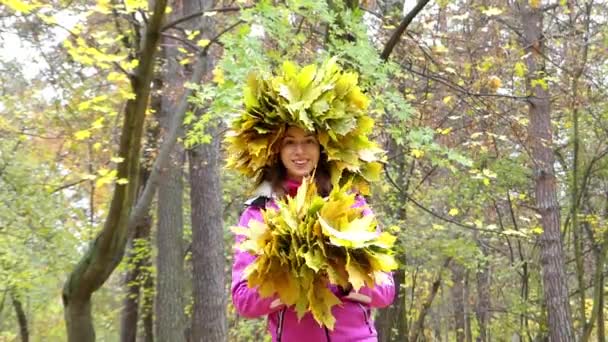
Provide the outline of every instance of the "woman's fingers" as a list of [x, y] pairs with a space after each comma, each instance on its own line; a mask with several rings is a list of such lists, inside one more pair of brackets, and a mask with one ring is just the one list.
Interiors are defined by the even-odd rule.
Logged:
[[280, 299], [281, 298], [279, 298], [275, 299], [272, 303], [271, 301], [270, 308], [270, 309], [274, 309], [282, 305], [283, 305], [283, 304]]
[[365, 295], [355, 292], [351, 291], [348, 295], [343, 298], [346, 298], [355, 301], [360, 302], [365, 304], [369, 304], [371, 303], [371, 299], [369, 296]]

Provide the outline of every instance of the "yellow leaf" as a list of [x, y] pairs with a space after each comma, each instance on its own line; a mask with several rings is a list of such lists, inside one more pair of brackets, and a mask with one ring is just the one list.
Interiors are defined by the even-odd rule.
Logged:
[[415, 149], [415, 148], [411, 150], [411, 154], [414, 158], [418, 159], [424, 156], [424, 151], [419, 149]]
[[101, 117], [94, 121], [91, 127], [91, 129], [98, 129], [103, 128], [103, 123], [105, 118], [103, 117]]
[[535, 8], [539, 8], [541, 3], [541, 0], [529, 0], [529, 3], [530, 7]]
[[433, 223], [432, 225], [432, 229], [439, 231], [441, 231], [445, 230], [445, 226], [438, 224]]
[[294, 305], [300, 295], [299, 286], [297, 282], [296, 278], [293, 274], [288, 268], [284, 268], [282, 272], [278, 272], [273, 278], [274, 279], [275, 287], [280, 298], [283, 303], [288, 306]]
[[452, 127], [449, 127], [444, 129], [440, 128], [438, 128], [437, 127], [436, 132], [442, 135], [446, 135], [450, 133], [452, 131]]
[[348, 273], [349, 277], [349, 281], [352, 285], [352, 286], [355, 291], [359, 291], [361, 288], [367, 284], [372, 288], [374, 284], [374, 280], [371, 277], [362, 267], [362, 266], [355, 261], [347, 255], [346, 269]]
[[77, 140], [83, 140], [88, 138], [92, 135], [91, 134], [90, 130], [81, 130], [74, 133], [74, 138]]
[[336, 297], [322, 280], [318, 279], [314, 283], [310, 288], [307, 295], [310, 306], [310, 310], [314, 318], [319, 324], [327, 327], [328, 329], [333, 330], [336, 321], [331, 312], [332, 307], [341, 303], [340, 299]]
[[503, 10], [495, 7], [489, 7], [481, 12], [487, 16], [495, 16], [499, 15], [503, 13]]
[[[219, 68], [221, 67], [215, 67], [213, 71], [213, 81], [218, 84], [220, 85], [224, 84], [225, 80], [224, 79], [224, 74], [223, 69]], [[246, 99], [245, 103], [248, 103]], [[250, 102], [252, 101], [251, 99]]]
[[111, 82], [124, 81], [128, 80], [127, 79], [127, 77], [122, 73], [120, 73], [113, 71], [109, 73], [108, 72], [107, 80]]
[[541, 235], [544, 231], [542, 227], [538, 226], [534, 226], [536, 227], [533, 227], [530, 231], [535, 234], [537, 235]]
[[128, 184], [128, 179], [124, 178], [119, 178], [121, 179], [118, 179], [117, 178], [116, 183], [122, 185]]
[[91, 106], [91, 102], [89, 101], [83, 101], [85, 102], [81, 102], [78, 106], [78, 110], [80, 111], [84, 111], [90, 108]]
[[124, 0], [126, 11], [130, 13], [135, 11], [141, 9], [145, 11], [148, 9], [148, 1], [146, 0]]
[[123, 157], [113, 157], [112, 156], [111, 161], [117, 164], [121, 163], [125, 160], [124, 159]]
[[514, 67], [514, 69], [515, 75], [521, 78], [522, 78], [525, 76], [526, 70], [526, 66], [521, 62], [517, 62]]
[[368, 259], [373, 269], [385, 272], [389, 272], [398, 268], [398, 265], [395, 259], [392, 255], [381, 253], [368, 252]]
[[34, 9], [38, 7], [37, 5], [31, 4], [26, 3], [19, 0], [2, 0], [2, 4], [6, 5], [8, 7], [17, 12], [25, 13], [29, 13]]
[[456, 208], [451, 208], [448, 213], [448, 215], [453, 216], [455, 216], [459, 214], [459, 210]]
[[486, 168], [485, 167], [482, 171], [482, 174], [487, 177], [490, 178], [496, 178], [497, 176], [498, 175], [494, 172]]
[[502, 86], [502, 81], [496, 76], [491, 76], [488, 84], [491, 90], [495, 91]]
[[432, 47], [435, 53], [440, 54], [441, 54], [445, 53], [449, 51], [445, 46], [440, 43], [439, 44]]
[[203, 48], [209, 45], [211, 41], [208, 39], [202, 39], [197, 42], [197, 46], [203, 47]]

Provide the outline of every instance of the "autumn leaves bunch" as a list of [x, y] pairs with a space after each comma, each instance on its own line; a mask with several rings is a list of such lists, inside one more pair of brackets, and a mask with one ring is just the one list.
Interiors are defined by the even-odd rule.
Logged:
[[247, 238], [237, 247], [258, 257], [244, 272], [250, 287], [257, 287], [261, 297], [270, 297], [278, 294], [281, 302], [288, 306], [294, 306], [299, 319], [307, 312], [311, 312], [317, 322], [333, 330], [335, 320], [330, 309], [335, 305], [340, 305], [341, 301], [327, 285], [332, 284], [347, 288], [350, 284], [356, 292], [364, 286], [371, 287], [384, 281], [387, 272], [395, 269], [397, 265], [391, 251], [396, 238], [387, 232], [378, 233], [376, 229], [377, 222], [373, 214], [363, 215], [362, 208], [353, 207], [356, 195], [347, 193], [350, 183], [341, 188], [336, 186], [327, 198], [319, 197], [314, 183], [305, 180], [296, 195], [276, 202], [278, 209], [269, 208], [263, 212], [264, 223], [252, 219], [249, 223], [249, 228], [233, 227], [235, 233]]
[[334, 57], [319, 66], [312, 64], [301, 68], [286, 60], [277, 74], [250, 73], [244, 93], [244, 109], [232, 123], [230, 132], [226, 137], [229, 157], [228, 166], [237, 170], [249, 177], [259, 177], [264, 167], [272, 165], [276, 162], [282, 137], [287, 126], [296, 126], [311, 132], [316, 132], [320, 143], [327, 155], [331, 174], [335, 180], [342, 175], [353, 179], [354, 184], [362, 193], [367, 194], [368, 183], [379, 178], [382, 168], [383, 150], [373, 141], [369, 139], [375, 121], [366, 114], [370, 99], [358, 87], [358, 73], [343, 70]]

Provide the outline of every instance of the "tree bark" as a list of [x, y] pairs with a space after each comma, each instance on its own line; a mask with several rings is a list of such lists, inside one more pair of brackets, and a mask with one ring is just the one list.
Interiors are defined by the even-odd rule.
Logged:
[[451, 288], [451, 293], [453, 306], [454, 322], [454, 328], [456, 332], [456, 342], [463, 342], [465, 339], [465, 318], [464, 275], [465, 271], [463, 266], [456, 263], [452, 263], [451, 268], [453, 285]]
[[443, 265], [438, 272], [436, 280], [432, 283], [429, 295], [427, 297], [422, 305], [422, 307], [416, 321], [413, 325], [409, 333], [409, 342], [417, 342], [423, 333], [423, 329], [424, 323], [426, 316], [429, 311], [433, 301], [439, 289], [442, 282], [442, 274], [445, 268], [449, 267], [449, 266], [453, 258], [449, 257], [445, 259], [445, 260]]
[[227, 336], [225, 274], [225, 259], [224, 255], [222, 195], [218, 163], [220, 159], [219, 139], [218, 135], [219, 127], [215, 127], [208, 130], [214, 137], [211, 143], [199, 146], [189, 153], [193, 240], [192, 247], [194, 306], [192, 321], [192, 341], [196, 342], [211, 341], [225, 341]]
[[125, 160], [118, 164], [117, 178], [129, 180], [127, 184], [116, 184], [108, 214], [102, 230], [70, 275], [63, 288], [64, 315], [67, 329], [68, 342], [91, 342], [95, 340], [95, 335], [91, 312], [91, 295], [102, 286], [122, 259], [127, 241], [130, 216], [138, 187], [140, 151], [144, 123], [154, 66], [155, 57], [166, 6], [166, 0], [157, 0], [154, 5], [153, 12], [146, 27], [139, 63], [132, 79], [132, 87], [136, 98], [127, 102], [121, 134], [119, 151], [118, 155]]
[[[491, 286], [490, 268], [486, 263], [482, 264], [480, 262], [476, 275], [477, 299], [475, 307], [475, 310], [478, 323], [479, 331], [478, 341], [485, 342], [490, 340], [488, 334], [489, 329], [488, 329], [490, 318], [489, 311], [491, 304], [490, 292]], [[488, 256], [488, 251], [485, 243], [478, 242], [478, 245], [484, 256]]]
[[224, 258], [222, 194], [220, 183], [219, 166], [220, 155], [218, 131], [217, 127], [209, 130], [213, 134], [214, 138], [210, 144], [202, 145], [189, 152], [191, 190], [193, 239], [192, 246], [194, 302], [194, 308], [192, 326], [193, 341], [224, 341], [227, 336], [225, 276], [225, 262]]
[[21, 301], [15, 293], [11, 291], [11, 298], [17, 319], [18, 323], [21, 340], [23, 342], [29, 342], [29, 332], [27, 318], [26, 314]]
[[183, 260], [183, 186], [182, 179], [183, 151], [180, 147], [173, 151], [170, 166], [165, 170], [163, 180], [159, 186], [158, 205], [157, 247], [158, 251], [156, 263], [157, 267], [155, 308], [156, 324], [155, 336], [158, 341], [184, 341], [185, 318], [184, 313], [184, 290], [183, 283], [184, 279]]
[[466, 342], [472, 342], [471, 318], [470, 311], [469, 301], [470, 291], [470, 283], [469, 285], [470, 274], [469, 270], [466, 270], [464, 278], [464, 292], [463, 290], [464, 302], [465, 336]]
[[143, 270], [143, 277], [145, 280], [143, 288], [142, 304], [140, 308], [142, 316], [143, 330], [143, 342], [154, 342], [154, 328], [153, 315], [155, 284], [153, 275], [150, 269], [152, 265], [150, 259], [148, 258], [146, 266]]
[[[185, 153], [181, 145], [177, 144], [170, 155], [169, 163], [161, 171], [162, 176], [159, 188], [157, 207], [158, 224], [157, 229], [157, 246], [158, 252], [156, 262], [157, 269], [156, 286], [155, 313], [156, 320], [155, 333], [156, 339], [161, 342], [168, 341], [174, 342], [185, 341], [183, 332], [186, 326], [184, 307], [185, 302], [183, 281], [184, 276], [183, 215], [183, 169]], [[158, 82], [161, 94], [158, 114], [162, 137], [169, 131], [172, 118], [175, 114], [179, 99], [183, 92], [184, 85], [187, 80], [184, 74], [183, 67], [179, 64], [177, 47], [174, 40], [164, 38], [163, 43], [164, 66], [162, 74], [162, 80]], [[173, 1], [172, 6], [172, 12], [168, 20], [171, 21], [184, 15], [183, 1]]]
[[[222, 194], [220, 172], [219, 172], [221, 156], [220, 146], [221, 118], [212, 118], [208, 123], [204, 133], [211, 135], [211, 142], [207, 144], [201, 144], [188, 151], [189, 169], [190, 173], [192, 237], [193, 293], [194, 301], [190, 333], [192, 342], [213, 341], [227, 341], [227, 329], [226, 308], [227, 300], [225, 284], [225, 266]], [[214, 8], [216, 0], [191, 0], [184, 2], [184, 14], [191, 13]], [[192, 28], [200, 29], [204, 37], [211, 39], [214, 34], [214, 21], [209, 17], [203, 17], [195, 21]], [[211, 72], [214, 61], [209, 53], [203, 62], [205, 73]]]
[[[137, 241], [147, 241], [149, 244], [150, 238], [151, 222], [152, 218], [148, 216], [142, 225], [137, 226], [134, 237], [131, 241], [131, 245], [128, 260], [130, 260], [131, 268], [127, 272], [124, 279], [124, 285], [127, 290], [123, 303], [123, 307], [121, 317], [120, 342], [136, 342], [138, 329], [137, 328], [139, 317], [141, 295], [140, 294], [141, 282], [144, 276], [145, 271], [141, 270], [147, 265], [147, 255], [143, 255], [139, 248]], [[143, 253], [149, 253], [149, 250]]]
[[550, 101], [548, 86], [544, 80], [545, 72], [543, 55], [544, 51], [543, 22], [542, 8], [530, 8], [527, 4], [521, 4], [520, 17], [523, 28], [523, 43], [527, 54], [525, 58], [528, 70], [527, 86], [530, 96], [528, 100], [530, 120], [528, 131], [528, 137], [532, 152], [533, 170], [535, 181], [535, 194], [536, 208], [541, 217], [541, 225], [544, 231], [540, 236], [541, 262], [545, 303], [547, 307], [549, 333], [551, 342], [574, 341], [574, 332], [572, 324], [564, 259], [564, 252], [561, 238], [559, 209], [556, 191], [556, 179], [554, 169], [554, 156], [553, 152]]

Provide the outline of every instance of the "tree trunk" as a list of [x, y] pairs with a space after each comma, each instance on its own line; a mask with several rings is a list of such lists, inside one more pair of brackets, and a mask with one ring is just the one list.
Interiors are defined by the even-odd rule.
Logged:
[[[157, 212], [158, 217], [157, 234], [157, 246], [158, 252], [156, 262], [157, 269], [156, 286], [155, 313], [156, 322], [155, 331], [156, 339], [160, 342], [174, 342], [184, 341], [184, 331], [186, 324], [184, 309], [185, 300], [183, 283], [184, 279], [183, 212], [183, 169], [185, 153], [181, 145], [177, 144], [171, 153], [167, 167], [161, 170], [162, 180], [159, 185]], [[179, 55], [175, 41], [164, 37], [163, 42], [164, 67], [162, 74], [162, 79], [157, 82], [161, 94], [158, 113], [158, 119], [161, 126], [161, 138], [169, 131], [172, 118], [175, 114], [179, 99], [183, 94], [184, 85], [187, 80], [182, 66], [178, 63]], [[172, 13], [167, 20], [172, 21], [190, 13], [184, 12], [183, 1], [172, 1]]]
[[456, 342], [464, 342], [465, 338], [465, 311], [464, 282], [464, 275], [465, 271], [463, 266], [453, 262], [451, 268], [453, 285], [451, 288], [451, 293], [453, 306], [454, 322], [454, 328], [456, 332]]
[[131, 217], [131, 210], [134, 204], [138, 183], [141, 140], [154, 68], [155, 54], [159, 41], [161, 29], [166, 9], [166, 0], [156, 0], [145, 31], [139, 63], [131, 80], [135, 98], [127, 102], [121, 134], [118, 156], [124, 158], [123, 162], [118, 164], [117, 178], [129, 180], [127, 184], [116, 184], [108, 214], [102, 230], [70, 275], [64, 286], [62, 296], [64, 307], [64, 314], [67, 330], [68, 342], [91, 342], [95, 340], [95, 335], [91, 312], [91, 295], [102, 286], [122, 259], [127, 241]]
[[463, 304], [464, 302], [465, 336], [466, 342], [472, 342], [471, 318], [470, 311], [469, 300], [470, 292], [470, 283], [469, 285], [470, 274], [469, 270], [466, 270], [464, 279]]
[[[149, 243], [150, 239], [151, 221], [152, 219], [149, 215], [142, 224], [136, 227], [135, 235], [131, 241], [131, 245], [128, 259], [131, 264], [131, 268], [127, 272], [124, 279], [124, 285], [127, 290], [123, 303], [123, 307], [121, 315], [121, 319], [120, 342], [136, 342], [138, 329], [137, 328], [139, 317], [140, 290], [144, 272], [142, 268], [146, 266], [147, 260], [147, 256], [140, 251], [138, 251], [140, 247], [138, 241], [146, 241]], [[143, 253], [149, 253], [149, 250]]]
[[159, 186], [158, 203], [157, 247], [158, 251], [156, 263], [157, 267], [155, 308], [156, 324], [155, 337], [160, 342], [174, 342], [184, 341], [185, 318], [184, 313], [184, 289], [183, 285], [184, 277], [183, 262], [184, 258], [183, 237], [183, 184], [182, 180], [183, 150], [178, 147], [173, 151], [169, 167], [163, 171], [164, 175], [163, 180]]
[[550, 100], [547, 83], [543, 79], [545, 75], [544, 60], [543, 14], [541, 8], [531, 8], [526, 4], [521, 4], [521, 22], [524, 28], [523, 37], [523, 44], [527, 53], [525, 58], [528, 70], [527, 86], [530, 96], [528, 100], [530, 118], [528, 137], [531, 146], [535, 181], [535, 198], [537, 210], [541, 217], [541, 225], [544, 231], [540, 236], [541, 262], [544, 292], [544, 296], [547, 307], [549, 334], [551, 342], [574, 341], [574, 333], [571, 317], [565, 268], [563, 247], [561, 237], [559, 210], [556, 191], [556, 179], [554, 171], [554, 159], [552, 139], [552, 131], [550, 111]]
[[[478, 341], [483, 342], [489, 341], [488, 330], [490, 318], [489, 311], [491, 304], [490, 292], [491, 284], [490, 270], [488, 264], [478, 264], [478, 270], [476, 276], [477, 298], [475, 310], [479, 328], [479, 332]], [[479, 247], [483, 254], [487, 256], [488, 254], [487, 248], [484, 243], [478, 243]]]
[[[597, 330], [598, 342], [606, 342], [605, 322], [604, 317], [604, 308], [605, 296], [604, 291], [599, 291], [599, 297], [598, 304], [599, 308], [597, 318]], [[605, 278], [603, 273], [600, 278], [600, 288], [604, 288]]]
[[140, 308], [142, 317], [143, 329], [143, 342], [154, 342], [154, 328], [153, 315], [155, 284], [152, 272], [150, 270], [152, 265], [149, 257], [146, 264], [147, 268], [143, 269], [143, 277], [145, 280], [143, 288], [142, 304]]
[[17, 295], [13, 292], [11, 292], [11, 297], [18, 323], [21, 340], [23, 342], [29, 342], [29, 333], [27, 319], [23, 306], [20, 300]]
[[212, 135], [213, 139], [211, 143], [199, 146], [193, 150], [189, 151], [190, 176], [193, 238], [192, 246], [193, 280], [194, 304], [192, 322], [192, 342], [215, 341], [225, 341], [227, 337], [225, 273], [225, 266], [223, 226], [222, 194], [219, 171], [220, 150], [219, 145], [219, 127], [212, 127], [207, 130]]
[[[205, 133], [211, 135], [211, 143], [199, 145], [188, 151], [189, 169], [190, 173], [192, 237], [193, 293], [194, 300], [190, 333], [192, 342], [207, 341], [227, 341], [226, 298], [224, 239], [222, 195], [220, 172], [219, 172], [221, 156], [220, 147], [220, 118], [212, 118], [207, 124]], [[200, 30], [203, 38], [212, 39], [214, 34], [214, 22], [211, 17], [205, 16], [191, 22], [190, 28]], [[184, 2], [184, 14], [193, 13], [203, 10], [214, 8], [217, 0], [189, 0]], [[214, 62], [211, 54], [207, 54], [202, 61], [204, 73], [208, 74], [212, 69]]]
[[439, 269], [438, 274], [436, 280], [432, 284], [429, 294], [422, 305], [422, 307], [416, 321], [410, 330], [409, 339], [410, 342], [417, 342], [423, 333], [424, 322], [427, 314], [438, 291], [442, 282], [442, 274], [445, 268], [449, 267], [449, 266], [453, 258], [449, 257], [445, 259], [443, 266]]

